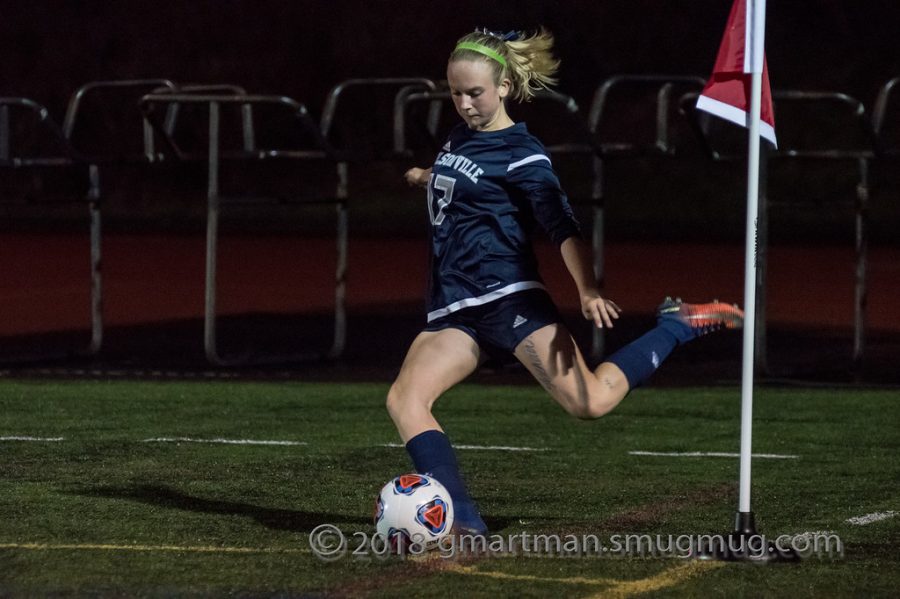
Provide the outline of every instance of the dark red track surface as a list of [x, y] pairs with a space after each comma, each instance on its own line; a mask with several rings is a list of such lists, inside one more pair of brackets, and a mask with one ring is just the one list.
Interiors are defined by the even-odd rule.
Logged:
[[[0, 236], [0, 272], [0, 336], [7, 336], [87, 328], [89, 323], [89, 246], [85, 235], [7, 234]], [[203, 312], [204, 241], [202, 237], [147, 235], [107, 235], [103, 243], [103, 275], [106, 325], [118, 326], [201, 317]], [[222, 315], [258, 312], [289, 313], [328, 309], [333, 301], [334, 241], [327, 239], [231, 236], [221, 240], [219, 263], [219, 311]], [[691, 302], [715, 298], [743, 303], [744, 246], [681, 244], [655, 245], [626, 243], [607, 246], [607, 294], [629, 313], [650, 313], [665, 294], [679, 295]], [[770, 249], [768, 321], [771, 325], [849, 331], [852, 325], [854, 258], [852, 247], [775, 247]], [[347, 295], [349, 308], [378, 312], [380, 305], [391, 311], [399, 304], [420, 305], [425, 287], [427, 251], [424, 241], [403, 239], [356, 239], [351, 241]], [[872, 248], [869, 257], [869, 327], [871, 331], [900, 332], [900, 248]], [[576, 309], [575, 290], [554, 248], [539, 246], [543, 274], [558, 303], [565, 309]]]

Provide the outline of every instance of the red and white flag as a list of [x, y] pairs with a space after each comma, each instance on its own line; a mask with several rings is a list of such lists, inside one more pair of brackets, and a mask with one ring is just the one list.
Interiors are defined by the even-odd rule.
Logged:
[[755, 72], [762, 72], [762, 93], [760, 111], [760, 135], [777, 147], [774, 125], [774, 115], [768, 73], [763, 48], [763, 32], [754, 32], [752, 26], [751, 7], [747, 0], [735, 0], [731, 10], [712, 74], [697, 103], [697, 108], [748, 128], [750, 120], [751, 75]]

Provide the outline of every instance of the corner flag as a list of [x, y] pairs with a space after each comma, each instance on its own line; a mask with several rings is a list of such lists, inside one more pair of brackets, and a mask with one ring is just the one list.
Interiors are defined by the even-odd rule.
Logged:
[[[699, 99], [697, 107], [749, 129], [748, 142], [747, 211], [745, 245], [745, 278], [744, 282], [745, 324], [743, 334], [743, 356], [741, 390], [741, 424], [739, 497], [734, 536], [743, 537], [756, 534], [754, 515], [750, 508], [753, 391], [754, 387], [753, 367], [756, 320], [757, 244], [758, 236], [760, 149], [762, 136], [775, 144], [774, 121], [764, 54], [766, 0], [735, 0], [732, 8], [711, 79]], [[740, 559], [749, 557], [746, 552]]]
[[752, 11], [752, 0], [735, 0], [731, 10], [715, 63], [712, 75], [697, 102], [697, 108], [745, 127], [749, 128], [750, 114], [751, 73], [762, 73], [762, 97], [760, 109], [760, 135], [777, 147], [774, 125], [774, 116], [767, 68], [764, 53], [750, 50], [763, 47], [763, 32], [753, 28]]
[[747, 561], [797, 561], [797, 551], [786, 551], [770, 542], [764, 555], [756, 555], [748, 549], [752, 538], [760, 539], [756, 529], [754, 513], [750, 510], [754, 355], [756, 319], [757, 253], [758, 248], [760, 156], [762, 136], [775, 144], [773, 111], [764, 53], [766, 0], [735, 0], [729, 18], [716, 61], [713, 74], [698, 101], [696, 107], [748, 128], [747, 183], [747, 210], [745, 244], [745, 255], [743, 355], [741, 386], [741, 415], [739, 497], [734, 530], [729, 536], [728, 546], [710, 551], [697, 547], [694, 556], [700, 559], [712, 558]]

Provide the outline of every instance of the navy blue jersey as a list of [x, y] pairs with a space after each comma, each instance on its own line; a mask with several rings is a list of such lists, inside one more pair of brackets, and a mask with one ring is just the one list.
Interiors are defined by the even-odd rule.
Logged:
[[539, 224], [557, 245], [570, 237], [580, 235], [580, 230], [543, 145], [528, 132], [524, 123], [518, 123], [508, 128], [497, 131], [475, 131], [462, 124], [454, 128], [434, 163], [428, 187], [428, 206], [431, 222], [432, 255], [428, 323], [467, 306], [481, 305], [519, 291], [543, 287], [530, 239], [531, 231]]

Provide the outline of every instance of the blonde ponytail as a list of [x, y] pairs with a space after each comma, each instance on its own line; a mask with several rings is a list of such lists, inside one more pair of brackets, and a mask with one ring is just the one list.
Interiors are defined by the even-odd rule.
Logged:
[[560, 62], [551, 54], [554, 41], [552, 34], [542, 27], [539, 32], [527, 37], [520, 37], [514, 33], [503, 35], [481, 30], [469, 34], [460, 39], [450, 57], [450, 61], [461, 60], [485, 60], [493, 67], [495, 84], [499, 84], [505, 77], [509, 78], [512, 84], [511, 96], [518, 101], [529, 101], [537, 90], [548, 88], [558, 82], [554, 77]]

